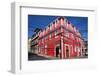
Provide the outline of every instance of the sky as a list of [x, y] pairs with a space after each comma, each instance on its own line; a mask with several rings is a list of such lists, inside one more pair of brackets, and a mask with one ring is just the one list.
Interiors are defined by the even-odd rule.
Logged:
[[[54, 16], [40, 15], [28, 15], [28, 36], [29, 38], [32, 37], [32, 36], [34, 33], [35, 28], [39, 28], [43, 29], [49, 24], [53, 21], [58, 17], [61, 17], [59, 16]], [[88, 40], [88, 17], [80, 17], [76, 16], [78, 17], [72, 16], [64, 16], [67, 20], [68, 18], [68, 21], [72, 23], [80, 32], [82, 36], [85, 40]]]

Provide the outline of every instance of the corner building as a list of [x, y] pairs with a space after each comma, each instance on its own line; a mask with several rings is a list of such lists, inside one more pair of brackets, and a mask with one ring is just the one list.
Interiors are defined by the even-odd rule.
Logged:
[[58, 17], [57, 19], [52, 22], [43, 30], [38, 33], [38, 42], [37, 46], [38, 44], [37, 53], [40, 54], [45, 55], [58, 58], [63, 59], [69, 58], [82, 57], [82, 51], [83, 51], [85, 47], [84, 44], [84, 40], [81, 35], [81, 34], [77, 28], [64, 17]]

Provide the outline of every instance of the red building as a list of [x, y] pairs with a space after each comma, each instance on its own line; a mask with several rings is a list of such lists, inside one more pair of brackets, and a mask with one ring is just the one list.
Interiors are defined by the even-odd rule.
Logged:
[[82, 53], [83, 52], [85, 47], [83, 38], [82, 37], [78, 29], [65, 18], [64, 17], [60, 17], [58, 18], [48, 25], [45, 29], [40, 31], [33, 37], [32, 42], [33, 43], [32, 46], [34, 52], [35, 50], [35, 53], [43, 55], [45, 55], [53, 57], [62, 58], [62, 59], [67, 58], [81, 57], [83, 56]]

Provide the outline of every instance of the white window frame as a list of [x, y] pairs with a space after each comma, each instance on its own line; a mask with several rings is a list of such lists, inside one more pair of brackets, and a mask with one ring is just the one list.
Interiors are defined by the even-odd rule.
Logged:
[[66, 46], [68, 46], [69, 52], [69, 58], [70, 56], [70, 45], [69, 44], [65, 44], [65, 57], [66, 55]]

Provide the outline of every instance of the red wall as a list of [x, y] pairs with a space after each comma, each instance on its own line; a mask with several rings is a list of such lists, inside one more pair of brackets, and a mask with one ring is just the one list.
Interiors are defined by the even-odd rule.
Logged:
[[[45, 36], [44, 38], [42, 34], [42, 36], [39, 36], [41, 38], [42, 37], [43, 37], [42, 40], [43, 38], [44, 39], [43, 43], [41, 39], [40, 39], [39, 40], [38, 44], [40, 48], [41, 53], [40, 51], [41, 54], [45, 54], [45, 49], [48, 50], [47, 51], [47, 55], [50, 56], [55, 56], [55, 46], [58, 44], [60, 44], [61, 36], [62, 35], [58, 35], [57, 39], [56, 37], [55, 39], [55, 32], [52, 32], [52, 37], [50, 40], [50, 34], [49, 36], [50, 31], [54, 31], [53, 30], [57, 29], [58, 33], [61, 33], [61, 29], [58, 29], [58, 28], [63, 26], [65, 28], [61, 28], [64, 30], [62, 30], [63, 34], [62, 34], [64, 42], [63, 49], [64, 50], [60, 50], [64, 52], [63, 53], [64, 58], [68, 58], [66, 57], [66, 53], [65, 44], [70, 45], [72, 45], [72, 48], [68, 47], [70, 48], [70, 57], [74, 57], [78, 55], [78, 52], [75, 52], [75, 48], [76, 46], [80, 48], [81, 48], [81, 46], [80, 41], [76, 38], [78, 38], [77, 35], [75, 35], [72, 37], [71, 33], [69, 33], [69, 37], [66, 37], [65, 35], [66, 29], [65, 31], [66, 28], [70, 30], [71, 28], [72, 30], [71, 31], [75, 33], [76, 34], [77, 34], [74, 29], [73, 29], [71, 24], [68, 24], [68, 23], [63, 20], [65, 19], [61, 19], [60, 21], [59, 19], [55, 25], [53, 22], [52, 26], [52, 30], [50, 30], [50, 27], [46, 32], [45, 30], [45, 34], [43, 35], [47, 35], [48, 39], [47, 37], [47, 41], [45, 38]], [[44, 48], [42, 50], [41, 47], [42, 45]], [[47, 46], [47, 47], [46, 49], [45, 46], [46, 44]], [[56, 28], [55, 27], [56, 24]], [[80, 54], [81, 56], [81, 53]]]

